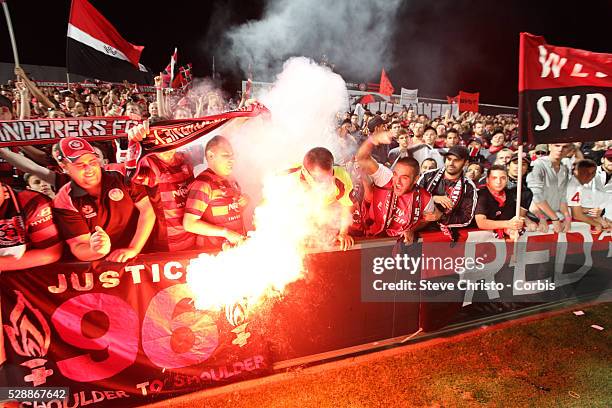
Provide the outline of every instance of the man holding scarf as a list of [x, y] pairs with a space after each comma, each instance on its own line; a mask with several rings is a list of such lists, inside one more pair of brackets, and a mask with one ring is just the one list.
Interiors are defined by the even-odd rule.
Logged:
[[411, 243], [415, 240], [414, 233], [425, 226], [428, 222], [437, 220], [442, 214], [435, 209], [431, 194], [415, 184], [419, 174], [419, 163], [415, 159], [407, 157], [398, 159], [395, 164], [393, 171], [377, 162], [372, 157], [371, 153], [374, 148], [382, 144], [390, 144], [392, 135], [388, 132], [380, 132], [371, 136], [361, 146], [356, 156], [360, 168], [371, 177], [373, 184], [366, 187], [363, 212], [365, 232], [367, 236], [403, 236], [404, 243]]
[[473, 182], [463, 174], [463, 169], [468, 158], [468, 152], [465, 147], [456, 145], [443, 154], [445, 158], [445, 165], [443, 169], [429, 171], [423, 174], [418, 181], [419, 186], [423, 188], [433, 196], [433, 200], [436, 206], [443, 214], [438, 222], [441, 231], [452, 241], [456, 241], [458, 237], [457, 228], [466, 227], [473, 221], [477, 199], [477, 189]]

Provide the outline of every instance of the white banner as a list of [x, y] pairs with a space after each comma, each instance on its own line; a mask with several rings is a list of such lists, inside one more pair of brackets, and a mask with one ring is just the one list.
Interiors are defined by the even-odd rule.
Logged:
[[418, 104], [418, 89], [407, 89], [402, 87], [401, 89], [400, 102], [400, 106], [406, 105], [407, 106], [413, 104]]

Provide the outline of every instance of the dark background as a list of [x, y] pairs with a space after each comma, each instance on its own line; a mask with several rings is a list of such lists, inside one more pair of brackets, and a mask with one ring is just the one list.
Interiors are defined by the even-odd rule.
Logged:
[[[517, 106], [518, 51], [519, 32], [525, 31], [544, 36], [549, 44], [611, 53], [610, 35], [612, 0], [575, 2], [525, 0], [500, 2], [479, 0], [459, 1], [416, 0], [403, 2], [397, 14], [397, 28], [392, 43], [394, 65], [386, 68], [397, 93], [400, 87], [419, 88], [419, 96], [443, 98], [462, 90], [481, 93], [480, 102]], [[210, 76], [213, 53], [226, 90], [232, 92], [239, 88], [243, 76], [222, 67], [223, 52], [213, 45], [222, 32], [219, 28], [210, 29], [213, 16], [223, 15], [228, 27], [261, 18], [265, 0], [231, 0], [154, 2], [141, 0], [89, 0], [129, 42], [145, 46], [141, 61], [155, 72], [165, 67], [175, 46], [179, 48], [179, 63], [193, 62], [195, 76]], [[8, 0], [21, 62], [27, 64], [65, 66], [65, 41], [70, 2], [66, 0], [40, 1]], [[3, 16], [0, 20], [0, 61], [13, 62], [8, 33]], [[349, 82], [379, 82], [378, 76], [367, 78], [344, 77]], [[358, 39], [348, 38], [343, 47], [358, 47]], [[336, 71], [342, 75], [342, 61], [330, 61], [336, 65]], [[363, 63], [377, 65], [376, 60]], [[253, 78], [260, 81], [270, 78]]]

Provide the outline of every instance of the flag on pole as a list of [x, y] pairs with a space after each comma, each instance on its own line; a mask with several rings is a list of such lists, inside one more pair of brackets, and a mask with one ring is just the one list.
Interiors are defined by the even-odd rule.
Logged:
[[141, 84], [151, 84], [152, 76], [140, 61], [140, 57], [144, 47], [133, 44], [124, 39], [106, 18], [102, 15], [86, 0], [72, 0], [67, 35], [67, 41], [66, 64], [68, 72], [83, 75], [90, 78], [114, 82], [126, 81]]
[[521, 141], [536, 144], [581, 141], [597, 141], [612, 133], [612, 116], [607, 113], [607, 107], [612, 99], [612, 54], [596, 53], [578, 49], [548, 45], [543, 37], [521, 32], [520, 37], [519, 66], [519, 137]]
[[466, 112], [464, 111], [478, 112], [479, 108], [479, 92], [475, 93], [471, 93], [460, 91], [458, 96], [459, 100], [458, 101], [458, 105], [459, 111]]
[[393, 94], [394, 90], [390, 80], [385, 71], [383, 67], [381, 72], [380, 85], [379, 93], [384, 94], [382, 95], [390, 96]]
[[175, 69], [177, 62], [178, 57], [177, 48], [176, 48], [171, 56], [170, 61], [162, 73], [163, 88], [169, 88], [173, 82], [176, 74]]

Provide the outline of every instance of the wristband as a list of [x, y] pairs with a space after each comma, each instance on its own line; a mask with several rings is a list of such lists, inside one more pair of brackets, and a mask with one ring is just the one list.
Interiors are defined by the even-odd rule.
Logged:
[[570, 222], [572, 221], [572, 217], [570, 216], [565, 216], [565, 221], [569, 221]]

